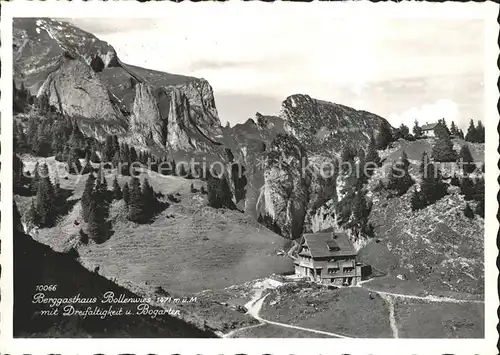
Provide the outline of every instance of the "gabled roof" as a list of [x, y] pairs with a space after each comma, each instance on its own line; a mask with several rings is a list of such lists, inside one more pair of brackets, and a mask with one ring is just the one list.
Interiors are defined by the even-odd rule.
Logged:
[[354, 256], [357, 254], [353, 246], [345, 232], [336, 232], [332, 230], [327, 230], [316, 233], [307, 233], [303, 235], [301, 245], [305, 245], [309, 248], [312, 258], [323, 257], [348, 256]]
[[430, 123], [432, 124], [427, 124], [422, 126], [421, 129], [422, 131], [433, 130], [440, 124], [438, 123]]

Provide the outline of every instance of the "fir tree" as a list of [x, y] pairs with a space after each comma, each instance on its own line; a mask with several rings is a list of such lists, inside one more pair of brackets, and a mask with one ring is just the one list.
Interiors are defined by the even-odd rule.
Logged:
[[481, 121], [478, 121], [478, 123], [476, 127], [476, 142], [479, 143], [485, 143], [485, 129]]
[[125, 183], [125, 184], [122, 191], [122, 197], [124, 201], [125, 201], [127, 205], [129, 204], [130, 194], [130, 188], [128, 183]]
[[24, 165], [21, 159], [18, 155], [13, 152], [13, 190], [15, 193], [19, 192], [23, 189], [24, 183], [23, 167]]
[[138, 157], [136, 151], [136, 149], [132, 146], [131, 148], [130, 146], [129, 153], [128, 152], [130, 161], [134, 162], [138, 161]]
[[480, 201], [479, 201], [475, 209], [475, 213], [483, 218], [484, 218], [485, 209], [484, 200], [484, 199]]
[[407, 157], [406, 153], [403, 151], [401, 159], [391, 168], [391, 172], [389, 178], [387, 189], [396, 191], [398, 196], [405, 194], [410, 187], [414, 184], [414, 182], [409, 173], [409, 168], [410, 164]]
[[88, 237], [97, 243], [100, 243], [104, 239], [105, 233], [105, 221], [103, 212], [98, 202], [93, 197], [90, 202], [88, 214], [88, 218], [87, 231]]
[[104, 150], [103, 152], [104, 154], [102, 158], [104, 162], [111, 162], [114, 155], [114, 150], [115, 148], [113, 140], [113, 136], [107, 134], [104, 146]]
[[81, 198], [82, 216], [83, 220], [87, 223], [88, 219], [90, 209], [90, 205], [92, 200], [92, 196], [94, 191], [95, 179], [94, 175], [91, 173], [87, 178], [83, 193]]
[[440, 162], [455, 162], [457, 158], [456, 152], [453, 149], [453, 144], [448, 133], [446, 131], [444, 127], [440, 124], [435, 128], [436, 136], [436, 140], [434, 145], [432, 149], [432, 156], [435, 161]]
[[432, 204], [443, 197], [447, 194], [447, 184], [443, 182], [440, 170], [432, 162], [428, 162], [423, 169], [424, 173], [422, 175], [422, 182], [420, 187], [425, 207]]
[[466, 136], [465, 135], [465, 140], [471, 142], [477, 142], [477, 137], [476, 128], [474, 124], [474, 122], [471, 118], [469, 125]]
[[391, 127], [388, 122], [384, 120], [384, 121], [381, 122], [376, 140], [378, 149], [386, 149], [387, 147], [393, 140]]
[[451, 135], [458, 136], [459, 134], [458, 130], [454, 122], [454, 121], [451, 122], [450, 131]]
[[462, 130], [460, 129], [458, 129], [458, 133], [457, 133], [459, 138], [464, 139], [464, 134]]
[[462, 166], [464, 173], [471, 173], [476, 169], [476, 165], [473, 162], [472, 154], [471, 153], [469, 149], [468, 145], [463, 145], [461, 148], [459, 155], [460, 162]]
[[55, 203], [54, 192], [54, 188], [50, 179], [47, 164], [43, 164], [41, 170], [41, 176], [39, 181], [38, 186], [36, 197], [36, 210], [39, 217], [39, 225], [43, 227], [51, 227], [55, 221], [56, 217]]
[[367, 201], [364, 192], [361, 190], [356, 192], [352, 204], [352, 212], [353, 218], [355, 222], [356, 227], [362, 229], [366, 226], [368, 219], [370, 213], [371, 207]]
[[100, 163], [100, 158], [98, 156], [96, 151], [94, 149], [91, 153], [90, 160], [93, 163]]
[[140, 182], [137, 177], [132, 177], [130, 186], [129, 203], [128, 202], [129, 208], [129, 220], [138, 223], [142, 222], [144, 218], [144, 211], [142, 195]]
[[218, 178], [209, 173], [207, 182], [208, 192], [208, 202], [209, 206], [216, 208], [234, 208], [234, 204], [232, 200], [232, 194], [227, 181], [225, 177]]
[[457, 177], [455, 173], [454, 174], [450, 181], [450, 185], [455, 186], [460, 186], [460, 181], [458, 177]]
[[123, 195], [122, 196], [122, 191], [119, 185], [116, 174], [113, 181], [113, 186], [112, 193], [113, 199], [117, 200], [121, 200]]
[[119, 141], [117, 135], [114, 135], [112, 139], [113, 148], [112, 153], [113, 151], [113, 158], [117, 153], [118, 155], [118, 159], [119, 161], [120, 151], [120, 146]]
[[191, 183], [190, 188], [190, 192], [192, 193], [196, 193], [197, 191], [195, 188], [193, 183]]
[[157, 202], [154, 191], [149, 182], [147, 178], [145, 178], [142, 185], [142, 201], [143, 205], [144, 217], [146, 220], [151, 218], [154, 215], [156, 207]]
[[40, 180], [39, 169], [39, 165], [38, 160], [35, 165], [31, 179], [30, 186], [30, 190], [32, 194], [36, 194], [36, 193], [38, 189], [38, 184]]
[[474, 185], [472, 181], [469, 177], [463, 177], [461, 181], [460, 187], [461, 193], [464, 197], [465, 200], [472, 200], [474, 197], [475, 192], [474, 189]]
[[375, 139], [373, 135], [371, 135], [370, 138], [370, 142], [368, 147], [368, 151], [366, 157], [366, 172], [368, 176], [372, 176], [375, 169], [381, 165], [381, 161], [380, 157], [376, 148], [376, 143]]
[[420, 210], [421, 209], [425, 207], [425, 202], [423, 194], [419, 191], [415, 190], [412, 195], [411, 198], [411, 203], [412, 211]]
[[470, 219], [473, 219], [474, 217], [474, 213], [469, 204], [467, 202], [466, 205], [463, 211], [465, 216]]
[[38, 214], [34, 198], [32, 198], [31, 201], [30, 207], [27, 212], [25, 217], [25, 221], [28, 226], [34, 225], [35, 226], [39, 226], [40, 224], [40, 218]]
[[78, 174], [82, 171], [82, 167], [79, 159], [77, 150], [74, 147], [70, 152], [67, 161], [68, 173], [77, 175]]
[[78, 151], [84, 146], [85, 137], [79, 128], [78, 124], [75, 122], [73, 122], [73, 129], [71, 134], [69, 140], [68, 144], [70, 148], [75, 150]]

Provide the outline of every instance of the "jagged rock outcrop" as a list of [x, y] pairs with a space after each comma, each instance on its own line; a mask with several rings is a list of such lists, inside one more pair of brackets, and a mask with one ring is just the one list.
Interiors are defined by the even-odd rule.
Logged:
[[59, 58], [59, 64], [57, 70], [50, 73], [39, 89], [37, 96], [46, 95], [49, 99], [49, 103], [54, 106], [61, 112], [71, 117], [80, 118], [81, 128], [84, 133], [102, 138], [106, 134], [121, 134], [125, 133], [127, 124], [123, 116], [111, 100], [107, 89], [98, 76], [89, 65], [79, 58], [74, 59], [68, 56], [64, 55]]
[[299, 140], [306, 148], [309, 152], [324, 151], [335, 151], [340, 152], [344, 144], [348, 143], [354, 146], [366, 147], [369, 142], [369, 133], [376, 135], [381, 122], [386, 120], [381, 117], [364, 111], [359, 111], [346, 106], [312, 98], [308, 95], [296, 94], [288, 97], [283, 101], [281, 109], [280, 116], [285, 122], [285, 129]]
[[295, 138], [288, 135], [280, 134], [272, 141], [267, 158], [264, 173], [264, 182], [259, 199], [258, 208], [263, 209], [265, 214], [269, 216], [274, 220], [281, 230], [283, 236], [290, 239], [296, 239], [300, 237], [302, 233], [304, 220], [306, 213], [308, 198], [308, 190], [310, 182], [310, 175], [308, 171], [301, 168], [308, 163], [307, 153], [301, 145]]
[[57, 109], [78, 120], [84, 133], [101, 139], [107, 134], [127, 135], [133, 143], [143, 146], [172, 150], [196, 150], [207, 151], [216, 149], [221, 133], [221, 126], [216, 107], [212, 88], [206, 80], [141, 68], [123, 63], [112, 46], [67, 22], [48, 19], [19, 19], [14, 22], [14, 59], [16, 71], [15, 81], [20, 82], [34, 94], [49, 96], [50, 101]]
[[154, 88], [148, 84], [140, 83], [135, 86], [135, 96], [132, 113], [130, 120], [130, 126], [134, 143], [149, 146], [153, 144], [163, 148], [174, 150], [210, 150], [216, 144], [213, 140], [214, 136], [221, 134], [221, 127], [213, 99], [213, 93], [209, 84], [204, 80], [198, 80], [179, 86]]

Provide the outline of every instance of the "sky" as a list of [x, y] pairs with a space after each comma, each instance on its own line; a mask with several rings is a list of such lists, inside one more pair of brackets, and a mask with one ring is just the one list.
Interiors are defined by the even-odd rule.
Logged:
[[114, 46], [122, 62], [172, 73], [205, 78], [212, 85], [221, 122], [234, 124], [254, 117], [256, 112], [264, 114], [278, 114], [283, 100], [288, 96], [298, 93], [372, 112], [388, 119], [393, 126], [399, 126], [402, 122], [411, 127], [416, 118], [421, 124], [443, 118], [450, 122], [454, 120], [462, 129], [466, 129], [469, 119], [483, 120], [483, 73], [484, 69], [483, 24], [481, 20], [371, 19], [334, 18], [329, 12], [313, 11], [280, 17], [270, 12], [253, 13], [250, 6], [245, 15], [228, 13], [215, 19], [194, 13], [193, 9], [154, 19], [68, 19], [72, 23]]

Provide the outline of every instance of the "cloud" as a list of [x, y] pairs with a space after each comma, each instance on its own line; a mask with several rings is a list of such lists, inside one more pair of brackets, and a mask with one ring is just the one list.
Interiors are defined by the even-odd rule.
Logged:
[[453, 121], [461, 128], [464, 129], [467, 127], [467, 118], [462, 117], [458, 105], [454, 101], [447, 99], [440, 99], [435, 102], [418, 107], [413, 107], [399, 114], [390, 114], [387, 119], [393, 127], [398, 127], [403, 123], [411, 128], [413, 127], [413, 123], [415, 120], [421, 125], [428, 123], [435, 123], [440, 119], [445, 118], [448, 125]]
[[[111, 44], [124, 62], [162, 71], [204, 78], [210, 82], [216, 95], [248, 97], [250, 107], [254, 96], [267, 97], [277, 102], [294, 93], [305, 93], [317, 98], [344, 104], [385, 116], [394, 113], [399, 116], [410, 107], [420, 108], [424, 103], [433, 102], [439, 98], [447, 98], [457, 103], [466, 115], [482, 114], [482, 88], [471, 91], [468, 84], [470, 76], [483, 77], [483, 41], [476, 39], [484, 37], [482, 21], [397, 19], [374, 20], [349, 18], [336, 18], [331, 12], [318, 10], [313, 7], [290, 8], [284, 12], [271, 6], [265, 12], [258, 7], [247, 6], [243, 17], [239, 7], [218, 6], [203, 9], [175, 7], [160, 19], [122, 19], [123, 23], [104, 19], [80, 19], [75, 25], [84, 24], [86, 30], [94, 29], [97, 36]], [[226, 109], [219, 107], [220, 112], [231, 112], [232, 118], [220, 116], [222, 120], [245, 120], [249, 113], [246, 108], [238, 115], [234, 107]], [[221, 100], [221, 105], [232, 103]], [[449, 81], [433, 80], [438, 77]], [[251, 111], [260, 111], [259, 106]]]

